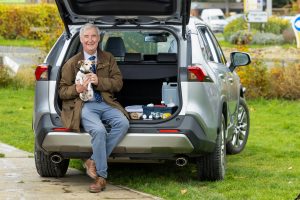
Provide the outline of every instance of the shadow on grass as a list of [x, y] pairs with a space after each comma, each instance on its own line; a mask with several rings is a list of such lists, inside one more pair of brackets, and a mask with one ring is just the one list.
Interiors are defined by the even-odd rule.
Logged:
[[150, 184], [156, 182], [161, 183], [166, 182], [171, 182], [186, 183], [192, 181], [197, 181], [197, 177], [196, 166], [195, 164], [188, 164], [187, 166], [181, 167], [176, 166], [175, 163], [168, 162], [164, 163], [146, 163], [148, 164], [142, 163], [110, 163], [109, 166], [109, 179], [114, 182], [117, 182], [121, 184], [131, 182], [131, 183], [136, 182], [136, 185], [140, 183], [141, 184], [145, 182], [145, 180]]

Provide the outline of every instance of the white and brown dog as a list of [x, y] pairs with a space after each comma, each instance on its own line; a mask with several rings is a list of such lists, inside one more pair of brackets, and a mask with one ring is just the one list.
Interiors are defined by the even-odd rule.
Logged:
[[[94, 73], [92, 71], [92, 66], [95, 62], [96, 61], [86, 60], [82, 60], [78, 62], [80, 66], [80, 70], [77, 72], [76, 79], [75, 78], [76, 83], [80, 83], [82, 85], [85, 78], [86, 78], [86, 74], [90, 73]], [[89, 101], [90, 100], [94, 97], [94, 92], [91, 83], [89, 83], [86, 91], [82, 92], [79, 96], [80, 96], [81, 100], [85, 101]]]

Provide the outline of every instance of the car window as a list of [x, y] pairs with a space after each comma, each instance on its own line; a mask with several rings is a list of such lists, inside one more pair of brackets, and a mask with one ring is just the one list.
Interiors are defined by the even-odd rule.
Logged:
[[209, 30], [208, 31], [210, 34], [215, 47], [217, 51], [219, 57], [222, 63], [224, 64], [226, 63], [226, 59], [220, 46], [216, 38], [213, 33]]
[[[120, 37], [123, 39], [125, 47], [127, 53], [137, 53], [147, 54], [170, 53], [176, 53], [177, 51], [177, 44], [176, 40], [174, 36], [168, 32], [156, 31], [158, 32], [152, 31], [154, 30], [148, 31], [143, 31], [145, 30], [137, 32], [131, 31], [107, 31], [103, 37], [102, 44], [102, 49], [104, 49], [108, 38], [113, 37]], [[145, 42], [145, 37], [147, 37], [148, 36], [154, 36], [153, 41], [149, 40]], [[159, 37], [160, 38], [164, 38], [164, 40], [159, 40]], [[155, 37], [158, 38], [158, 39], [155, 39]]]
[[61, 36], [60, 37], [57, 41], [48, 55], [46, 59], [46, 63], [47, 63], [53, 67], [55, 67], [56, 63], [56, 61], [57, 61], [64, 43], [64, 38], [65, 37]]
[[206, 60], [212, 61], [217, 63], [221, 63], [225, 64], [226, 62], [225, 58], [221, 49], [214, 36], [209, 30], [208, 28], [203, 26], [198, 26], [200, 27], [197, 27], [199, 34], [202, 39], [204, 43], [205, 53], [208, 55], [204, 56], [208, 59]]
[[198, 30], [201, 36], [202, 37], [205, 44], [206, 52], [208, 52], [209, 57], [208, 57], [210, 61], [213, 61], [218, 63], [219, 61], [220, 63], [219, 57], [218, 59], [217, 51], [213, 43], [211, 36], [210, 36], [207, 28], [205, 27], [198, 27]]

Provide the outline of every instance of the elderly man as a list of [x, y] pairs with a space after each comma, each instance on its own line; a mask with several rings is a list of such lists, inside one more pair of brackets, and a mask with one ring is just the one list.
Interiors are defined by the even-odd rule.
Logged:
[[[105, 189], [107, 175], [107, 159], [115, 147], [125, 135], [129, 127], [128, 116], [125, 110], [119, 103], [114, 100], [113, 93], [120, 91], [123, 85], [122, 76], [114, 58], [110, 53], [102, 51], [97, 47], [100, 40], [100, 31], [94, 24], [86, 24], [80, 28], [80, 41], [83, 47], [83, 51], [74, 56], [67, 61], [63, 67], [59, 87], [59, 94], [62, 101], [62, 111], [61, 116], [63, 125], [76, 131], [79, 132], [81, 127], [91, 135], [92, 153], [91, 158], [85, 161], [84, 165], [89, 176], [95, 180], [89, 187], [89, 192], [99, 192]], [[94, 61], [95, 63], [92, 67], [93, 73], [87, 74], [85, 79], [81, 84], [75, 82], [75, 77], [80, 68], [79, 61], [87, 59]], [[84, 102], [79, 98], [79, 94], [86, 91], [89, 83], [93, 85], [94, 96], [91, 100]], [[103, 123], [104, 120], [111, 128], [108, 133]]]

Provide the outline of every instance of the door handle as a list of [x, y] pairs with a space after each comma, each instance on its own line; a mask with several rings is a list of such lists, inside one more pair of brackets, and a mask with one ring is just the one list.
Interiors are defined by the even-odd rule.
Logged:
[[231, 83], [233, 83], [233, 78], [228, 78], [228, 81]]
[[219, 74], [219, 76], [222, 80], [223, 79], [225, 78], [224, 74]]

